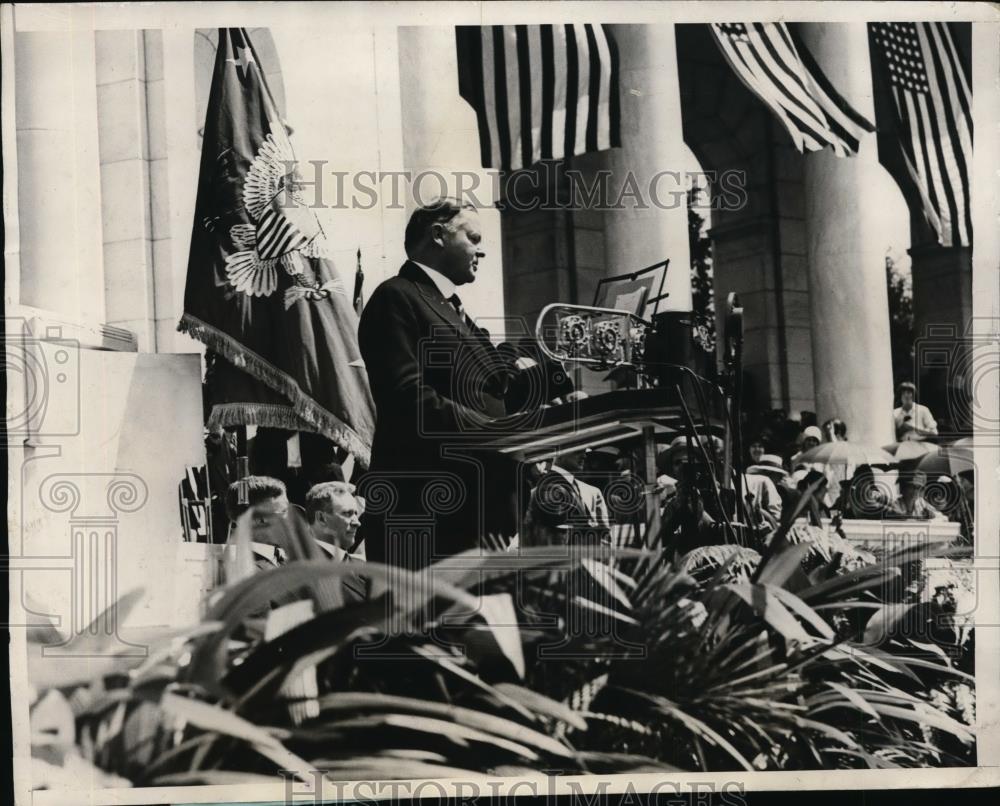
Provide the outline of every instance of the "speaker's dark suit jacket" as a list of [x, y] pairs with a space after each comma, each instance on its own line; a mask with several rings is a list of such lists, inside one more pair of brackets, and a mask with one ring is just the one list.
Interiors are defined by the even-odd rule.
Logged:
[[[459, 315], [420, 266], [407, 261], [397, 276], [382, 283], [373, 293], [360, 317], [359, 342], [375, 403], [377, 419], [370, 466], [358, 489], [368, 502], [362, 528], [368, 560], [412, 567], [424, 566], [436, 558], [476, 546], [482, 531], [491, 529], [492, 505], [485, 489], [496, 485], [494, 457], [475, 451], [470, 462], [447, 453], [458, 446], [473, 447], [477, 441], [468, 437], [491, 419], [506, 415], [503, 399], [509, 371], [490, 341], [487, 333]], [[427, 546], [427, 533], [433, 533], [433, 546]]]

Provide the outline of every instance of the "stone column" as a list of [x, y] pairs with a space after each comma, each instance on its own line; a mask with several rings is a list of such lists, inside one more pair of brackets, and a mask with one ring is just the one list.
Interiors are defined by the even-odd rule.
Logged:
[[21, 31], [14, 33], [14, 71], [18, 188], [17, 198], [20, 251], [20, 303], [92, 322], [102, 322], [105, 318], [94, 35], [93, 31]]
[[[168, 238], [154, 240], [154, 281], [157, 347], [162, 352], [203, 352], [204, 344], [175, 329], [182, 314], [191, 235], [194, 221], [195, 194], [192, 189], [193, 177], [199, 176], [201, 144], [197, 131], [205, 122], [197, 119], [196, 106], [194, 38], [190, 29], [182, 28], [144, 33], [162, 36], [162, 57], [160, 61], [163, 152], [166, 156], [168, 205]], [[156, 65], [147, 62], [147, 82], [156, 82]], [[156, 126], [157, 104], [150, 104], [150, 127]], [[151, 101], [157, 93], [150, 93]]]
[[414, 207], [414, 193], [426, 202], [443, 192], [454, 195], [462, 189], [468, 191], [478, 182], [474, 193], [482, 225], [484, 259], [474, 283], [462, 289], [461, 294], [466, 310], [496, 337], [503, 336], [504, 296], [500, 212], [493, 206], [497, 199], [493, 179], [482, 167], [476, 116], [472, 108], [459, 94], [455, 32], [453, 27], [400, 27], [398, 31], [399, 75], [404, 167], [413, 182], [407, 190], [407, 216]]
[[[153, 290], [154, 234], [165, 237], [166, 174], [164, 170], [162, 118], [152, 126], [147, 101], [147, 56], [143, 31], [124, 30], [96, 32], [97, 90], [105, 268], [106, 315], [109, 323], [136, 333], [139, 349], [144, 352], [156, 352], [156, 309]], [[158, 58], [150, 64], [157, 70]], [[153, 148], [159, 160], [153, 163]]]
[[[863, 136], [859, 154], [850, 158], [836, 158], [829, 149], [806, 155], [804, 170], [804, 187], [815, 391], [818, 419], [838, 417], [847, 424], [850, 441], [879, 445], [893, 441], [892, 413], [893, 397], [887, 292], [885, 273], [886, 230], [894, 228], [886, 221], [887, 200], [900, 194], [878, 162], [874, 135]], [[846, 100], [863, 116], [874, 120], [868, 39], [865, 23], [803, 24], [802, 29], [806, 46]]]
[[973, 294], [972, 248], [968, 247], [944, 247], [934, 244], [911, 247], [910, 252], [912, 278], [915, 350], [912, 380], [917, 384], [917, 401], [930, 407], [939, 422], [940, 434], [971, 431], [972, 400], [969, 327], [973, 317]]
[[[605, 215], [607, 275], [616, 275], [642, 268], [669, 258], [670, 264], [664, 288], [671, 295], [660, 303], [660, 311], [691, 311], [690, 263], [684, 171], [687, 161], [681, 123], [681, 109], [674, 24], [656, 25], [617, 25], [611, 26], [619, 51], [622, 146], [609, 151], [611, 199], [615, 199], [629, 176], [634, 177], [645, 204], [632, 206], [632, 199], [625, 198], [626, 209], [609, 210]], [[650, 199], [651, 186], [656, 197]]]

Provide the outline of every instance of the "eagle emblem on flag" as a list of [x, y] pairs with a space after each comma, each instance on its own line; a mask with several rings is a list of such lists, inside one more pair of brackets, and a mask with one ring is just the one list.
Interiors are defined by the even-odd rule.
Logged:
[[279, 267], [290, 276], [292, 283], [283, 296], [286, 309], [300, 299], [316, 300], [325, 299], [332, 293], [347, 294], [343, 283], [338, 277], [320, 283], [307, 259], [328, 257], [324, 233], [316, 216], [304, 199], [291, 145], [281, 121], [270, 121], [269, 130], [245, 176], [242, 192], [244, 208], [251, 223], [236, 223], [229, 230], [235, 251], [226, 257], [226, 278], [235, 290], [254, 297], [268, 297], [277, 289]]
[[182, 316], [178, 328], [206, 345], [211, 367], [204, 380], [210, 427], [254, 426], [318, 433], [355, 457], [359, 466], [367, 468], [374, 429], [374, 405], [357, 342], [358, 317], [345, 282], [327, 252], [333, 252], [307, 183], [299, 176], [288, 124], [268, 86], [260, 60], [244, 28], [219, 28], [214, 70], [207, 109]]

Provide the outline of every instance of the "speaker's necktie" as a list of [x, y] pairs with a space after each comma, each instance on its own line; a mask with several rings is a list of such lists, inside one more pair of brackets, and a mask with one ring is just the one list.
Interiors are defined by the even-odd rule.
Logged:
[[457, 294], [453, 294], [448, 300], [462, 321], [465, 322], [465, 312], [461, 300]]

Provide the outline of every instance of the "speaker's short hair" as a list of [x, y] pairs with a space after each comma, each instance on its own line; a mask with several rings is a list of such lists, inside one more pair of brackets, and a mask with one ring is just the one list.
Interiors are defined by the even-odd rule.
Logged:
[[916, 391], [916, 387], [914, 383], [907, 381], [903, 381], [905, 382], [900, 383], [897, 390], [900, 395], [905, 391], [909, 391], [915, 395]]
[[309, 522], [314, 524], [317, 511], [328, 511], [337, 499], [346, 497], [356, 501], [354, 496], [355, 488], [352, 484], [341, 481], [330, 481], [314, 485], [307, 493], [305, 499], [306, 511]]
[[[287, 495], [286, 487], [282, 481], [273, 477], [251, 475], [229, 485], [225, 495], [225, 506], [227, 517], [234, 522], [246, 511], [260, 503]], [[247, 504], [239, 503], [241, 485], [245, 485]]]
[[411, 215], [405, 230], [404, 245], [407, 255], [413, 249], [430, 230], [431, 226], [436, 223], [446, 223], [451, 221], [463, 210], [477, 210], [473, 204], [453, 197], [437, 197], [428, 204], [418, 208]]

